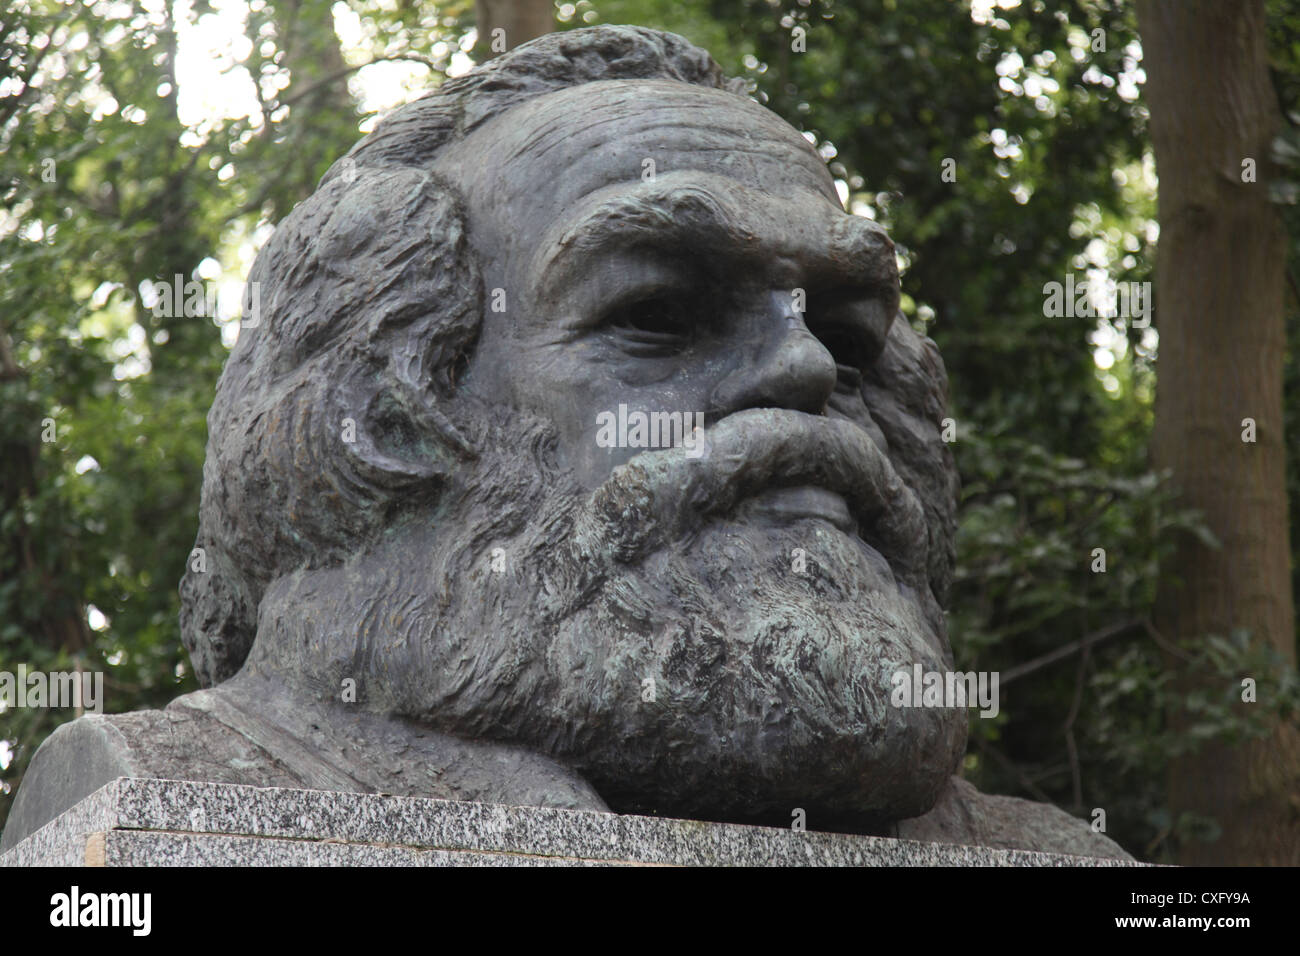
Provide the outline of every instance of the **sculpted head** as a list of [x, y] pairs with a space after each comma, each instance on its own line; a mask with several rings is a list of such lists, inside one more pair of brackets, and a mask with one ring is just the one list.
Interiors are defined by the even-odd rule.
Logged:
[[[338, 163], [270, 238], [253, 268], [261, 322], [241, 331], [211, 411], [199, 540], [208, 568], [182, 580], [184, 638], [201, 680], [214, 685], [246, 668], [325, 699], [354, 678], [362, 707], [410, 718], [459, 737], [521, 743], [574, 767], [616, 809], [788, 824], [793, 806], [850, 827], [924, 813], [959, 759], [967, 730], [963, 711], [890, 706], [891, 676], [901, 669], [952, 667], [942, 611], [951, 572], [955, 474], [939, 432], [946, 380], [935, 348], [899, 318], [894, 246], [876, 223], [844, 213], [824, 163], [796, 130], [728, 84], [708, 56], [678, 37], [635, 28], [604, 27], [542, 37], [394, 113]], [[636, 412], [664, 427], [677, 413], [677, 447], [636, 428]], [[600, 431], [622, 415], [621, 444]]]

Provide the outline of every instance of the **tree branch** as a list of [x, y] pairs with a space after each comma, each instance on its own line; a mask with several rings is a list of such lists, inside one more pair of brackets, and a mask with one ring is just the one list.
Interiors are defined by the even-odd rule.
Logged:
[[377, 57], [365, 63], [344, 68], [322, 78], [283, 100], [275, 101], [272, 110], [292, 104], [310, 95], [319, 89], [366, 67], [380, 62], [403, 61], [412, 61], [422, 63], [435, 72], [440, 72], [434, 61], [422, 55], [413, 53], [404, 53]]
[[1003, 687], [1012, 681], [1072, 655], [1099, 642], [1121, 635], [1144, 625], [1144, 621], [1140, 619], [1132, 619], [1094, 632], [1060, 647], [1027, 663], [1014, 667], [1001, 673], [1000, 682]]

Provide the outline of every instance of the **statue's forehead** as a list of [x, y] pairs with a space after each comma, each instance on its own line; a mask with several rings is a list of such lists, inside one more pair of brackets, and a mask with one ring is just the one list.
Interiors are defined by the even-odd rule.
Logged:
[[811, 191], [837, 202], [832, 181], [823, 161], [799, 133], [760, 104], [729, 92], [663, 80], [615, 80], [587, 84], [534, 98], [493, 119], [460, 143], [449, 158], [478, 203], [508, 204], [522, 215], [526, 206], [549, 218], [593, 192], [620, 182], [643, 182], [660, 174], [690, 170], [727, 176], [779, 196]]

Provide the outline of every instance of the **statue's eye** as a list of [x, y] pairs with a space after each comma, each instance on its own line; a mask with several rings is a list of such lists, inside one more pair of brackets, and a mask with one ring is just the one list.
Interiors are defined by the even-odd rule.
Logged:
[[604, 326], [626, 352], [638, 355], [666, 355], [679, 351], [689, 343], [695, 325], [693, 318], [695, 306], [682, 296], [654, 296], [617, 307], [605, 318]]

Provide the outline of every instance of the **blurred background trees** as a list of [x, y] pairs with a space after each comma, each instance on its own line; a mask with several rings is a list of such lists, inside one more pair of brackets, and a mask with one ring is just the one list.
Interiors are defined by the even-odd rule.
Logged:
[[[951, 376], [954, 452], [963, 480], [958, 579], [949, 620], [959, 667], [1002, 672], [1002, 714], [974, 721], [963, 772], [982, 789], [1055, 802], [1091, 822], [1102, 808], [1107, 832], [1140, 858], [1244, 861], [1223, 816], [1194, 801], [1170, 801], [1169, 774], [1205, 773], [1204, 755], [1259, 740], [1296, 721], [1295, 633], [1252, 638], [1249, 613], [1205, 633], [1163, 633], [1154, 625], [1157, 593], [1176, 594], [1179, 554], [1223, 548], [1222, 534], [1150, 462], [1161, 304], [1147, 329], [1095, 294], [1095, 313], [1046, 314], [1045, 283], [1152, 281], [1159, 227], [1143, 44], [1133, 6], [1108, 0], [587, 0], [544, 4], [554, 29], [629, 22], [678, 32], [700, 45], [810, 139], [830, 164], [848, 209], [884, 223], [898, 244], [907, 319], [938, 341]], [[534, 33], [536, 10], [468, 0], [14, 1], [0, 21], [0, 670], [104, 670], [109, 711], [159, 706], [195, 686], [178, 636], [176, 584], [194, 541], [208, 404], [237, 327], [239, 285], [270, 230], [382, 113], [492, 54], [480, 24]], [[1257, 184], [1283, 225], [1288, 264], [1300, 253], [1300, 1], [1257, 0], [1280, 124]], [[72, 711], [0, 711], [0, 822], [36, 745]], [[224, 289], [213, 315], [155, 318], [149, 285], [178, 275]], [[1300, 411], [1300, 379], [1292, 353], [1300, 333], [1300, 296], [1292, 280], [1285, 291], [1287, 423]], [[1300, 543], [1300, 442], [1286, 443], [1277, 419], [1272, 436], [1287, 456], [1291, 548]], [[1195, 694], [1176, 679], [1171, 660], [1202, 675]], [[1258, 679], [1258, 703], [1240, 702], [1242, 676]]]

